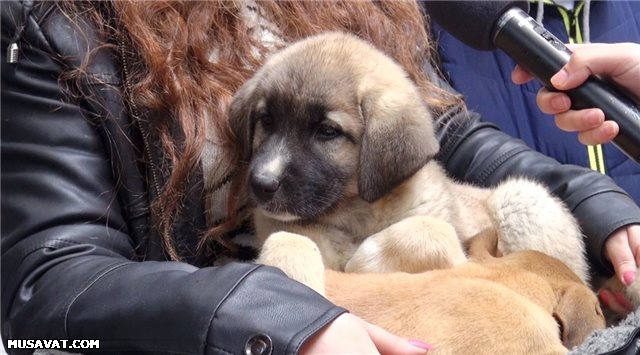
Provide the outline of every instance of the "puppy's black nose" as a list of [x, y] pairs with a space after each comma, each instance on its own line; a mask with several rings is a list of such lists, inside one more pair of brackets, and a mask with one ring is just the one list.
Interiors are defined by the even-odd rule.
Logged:
[[276, 177], [272, 175], [261, 173], [263, 174], [252, 174], [251, 179], [251, 183], [252, 189], [255, 195], [262, 201], [271, 199], [276, 191], [278, 190], [280, 185], [280, 181]]

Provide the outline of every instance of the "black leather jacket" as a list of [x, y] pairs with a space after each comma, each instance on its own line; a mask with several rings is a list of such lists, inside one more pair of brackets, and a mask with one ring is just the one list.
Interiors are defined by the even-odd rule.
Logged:
[[[238, 262], [221, 267], [208, 267], [206, 261], [195, 258], [183, 262], [167, 262], [149, 224], [149, 203], [163, 182], [164, 172], [158, 168], [158, 147], [145, 127], [144, 112], [132, 116], [123, 97], [123, 61], [117, 50], [99, 49], [89, 67], [85, 88], [91, 92], [78, 102], [65, 100], [59, 79], [61, 72], [78, 65], [88, 49], [96, 46], [90, 27], [80, 31], [49, 1], [32, 6], [31, 2], [2, 2], [2, 275], [2, 337], [6, 339], [100, 339], [100, 351], [141, 351], [192, 354], [243, 354], [262, 349], [277, 354], [295, 354], [304, 340], [344, 311], [307, 288], [287, 278], [277, 269]], [[640, 209], [609, 178], [576, 166], [564, 166], [529, 149], [519, 141], [510, 138], [474, 114], [455, 109], [439, 118], [440, 159], [455, 178], [489, 186], [509, 175], [527, 175], [544, 182], [567, 203], [579, 219], [587, 239], [589, 253], [596, 267], [607, 273], [608, 264], [602, 259], [602, 246], [606, 236], [623, 225], [640, 222]], [[192, 217], [176, 224], [179, 248], [187, 251], [204, 225], [201, 185], [195, 180], [185, 214]], [[16, 36], [20, 49], [18, 63], [8, 65], [4, 51]]]

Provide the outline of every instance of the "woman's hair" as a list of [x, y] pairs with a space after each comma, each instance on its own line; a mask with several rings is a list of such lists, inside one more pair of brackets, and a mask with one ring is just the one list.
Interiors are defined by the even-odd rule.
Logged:
[[[199, 167], [201, 154], [205, 140], [205, 122], [213, 126], [217, 133], [218, 144], [230, 155], [237, 166], [242, 167], [233, 136], [228, 124], [227, 109], [234, 93], [260, 66], [271, 51], [243, 16], [247, 6], [253, 6], [264, 19], [274, 26], [277, 38], [287, 43], [324, 31], [339, 30], [353, 33], [370, 42], [400, 63], [420, 89], [427, 104], [436, 112], [457, 103], [459, 98], [433, 85], [423, 70], [424, 64], [433, 57], [421, 7], [414, 1], [256, 1], [255, 5], [242, 1], [134, 1], [114, 1], [88, 10], [85, 6], [71, 5], [93, 19], [112, 42], [115, 38], [124, 43], [129, 54], [127, 73], [130, 85], [129, 99], [132, 106], [166, 114], [152, 116], [152, 132], [159, 138], [172, 168], [168, 179], [152, 208], [165, 251], [170, 258], [178, 260], [180, 256], [173, 245], [172, 225], [184, 201], [185, 183]], [[223, 236], [237, 224], [236, 197], [244, 179], [237, 173], [228, 202], [230, 213], [227, 221], [209, 230], [202, 238], [201, 247], [214, 241], [227, 245]]]

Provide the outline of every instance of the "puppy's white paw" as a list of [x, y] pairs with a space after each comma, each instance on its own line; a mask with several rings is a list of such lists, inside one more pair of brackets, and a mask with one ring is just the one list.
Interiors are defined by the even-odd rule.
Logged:
[[521, 250], [536, 250], [561, 260], [587, 284], [589, 279], [588, 265], [586, 260], [583, 237], [576, 220], [560, 200], [552, 196], [544, 186], [538, 183], [521, 178], [507, 180], [498, 186], [492, 193], [487, 201], [490, 212], [498, 228], [498, 248], [504, 255]]
[[270, 235], [266, 240], [262, 248], [259, 256], [256, 262], [262, 264], [276, 267], [282, 270], [289, 277], [306, 285], [322, 295], [325, 295], [324, 274], [324, 266], [321, 254], [316, 244], [310, 239], [302, 235], [286, 232], [277, 232]]

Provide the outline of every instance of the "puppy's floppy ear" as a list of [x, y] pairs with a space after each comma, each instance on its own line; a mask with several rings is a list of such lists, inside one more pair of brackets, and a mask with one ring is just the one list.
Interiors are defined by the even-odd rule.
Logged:
[[229, 108], [229, 124], [233, 134], [238, 139], [241, 152], [240, 158], [248, 160], [251, 156], [251, 152], [253, 136], [254, 124], [252, 119], [252, 115], [256, 105], [256, 91], [259, 81], [257, 77], [253, 77], [242, 85], [233, 98]]
[[358, 185], [360, 197], [369, 202], [377, 200], [421, 168], [437, 153], [439, 146], [433, 130], [432, 118], [421, 98], [414, 90], [408, 91], [404, 90], [395, 91], [391, 88], [385, 88], [380, 92], [365, 95], [361, 101], [361, 110], [365, 125], [365, 129], [360, 150]]
[[554, 308], [553, 312], [553, 316], [559, 324], [561, 333], [561, 339], [564, 346], [570, 349], [575, 346], [580, 344], [595, 330], [604, 328], [605, 324], [604, 317], [598, 301], [596, 298], [586, 286], [576, 284], [568, 287], [560, 293], [558, 302]]

